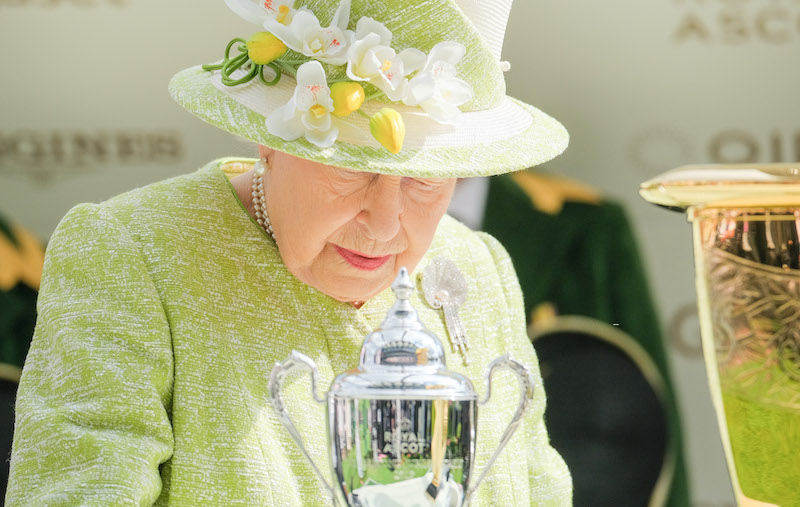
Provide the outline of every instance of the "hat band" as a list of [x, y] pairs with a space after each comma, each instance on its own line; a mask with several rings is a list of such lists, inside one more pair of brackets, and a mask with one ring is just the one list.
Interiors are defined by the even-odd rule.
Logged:
[[[523, 133], [530, 128], [533, 120], [531, 115], [521, 107], [505, 97], [497, 107], [479, 111], [463, 112], [459, 115], [457, 125], [440, 124], [420, 112], [419, 108], [393, 104], [393, 108], [402, 114], [406, 130], [404, 148], [414, 150], [429, 148], [462, 147], [502, 141]], [[288, 102], [296, 89], [292, 80], [284, 80], [276, 86], [268, 87], [257, 80], [234, 87], [224, 85], [221, 80], [221, 75], [218, 71], [209, 74], [212, 83], [219, 91], [240, 104], [266, 118], [275, 110]], [[336, 141], [358, 146], [373, 147], [381, 147], [373, 137], [364, 134], [369, 131], [369, 119], [352, 115], [345, 120], [336, 120], [339, 127], [339, 135]], [[368, 112], [376, 112], [386, 104], [375, 103], [362, 106]]]

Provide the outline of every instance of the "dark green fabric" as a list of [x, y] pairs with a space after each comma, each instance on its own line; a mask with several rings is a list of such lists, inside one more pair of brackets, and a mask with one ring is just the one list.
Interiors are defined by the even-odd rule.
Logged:
[[[38, 292], [25, 284], [19, 283], [9, 291], [0, 290], [0, 362], [20, 367], [23, 366], [31, 341], [36, 319], [36, 303]], [[7, 379], [0, 379], [0, 453], [4, 458], [0, 467], [0, 503], [4, 503], [9, 469], [8, 457], [11, 451], [14, 422], [14, 407], [16, 392], [16, 383]], [[18, 247], [19, 243], [9, 223], [0, 216], [0, 237], [7, 238], [13, 245]], [[0, 264], [0, 270], [5, 267]]]
[[[11, 289], [6, 291], [0, 290], [0, 362], [22, 367], [31, 341], [36, 318], [36, 305], [37, 291], [27, 285], [20, 283]], [[14, 246], [18, 244], [10, 225], [0, 216], [0, 235], [10, 240]]]
[[18, 246], [18, 241], [9, 223], [4, 220], [2, 216], [0, 216], [0, 235], [4, 236], [10, 240], [13, 245]]
[[36, 317], [36, 307], [37, 291], [23, 284], [19, 284], [9, 291], [0, 291], [0, 362], [22, 367], [32, 338]]
[[[637, 340], [650, 355], [672, 391], [664, 344], [656, 311], [652, 302], [642, 263], [629, 221], [620, 205], [606, 201], [599, 204], [576, 202], [566, 202], [562, 211], [556, 215], [546, 214], [536, 209], [527, 195], [508, 174], [491, 178], [483, 229], [500, 240], [512, 258], [524, 293], [526, 313], [530, 318], [531, 309], [545, 302], [553, 303], [560, 315], [583, 315], [617, 326]], [[673, 396], [670, 392], [670, 429], [677, 458], [677, 465], [668, 504], [675, 507], [689, 505], [689, 490], [683, 454], [680, 420]]]

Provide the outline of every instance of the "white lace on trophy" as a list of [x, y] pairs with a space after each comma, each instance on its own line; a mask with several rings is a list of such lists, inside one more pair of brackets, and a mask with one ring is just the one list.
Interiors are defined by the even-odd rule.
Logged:
[[366, 485], [353, 491], [354, 498], [358, 500], [358, 505], [365, 507], [460, 507], [463, 501], [463, 488], [450, 477], [440, 489], [434, 500], [430, 497], [427, 490], [433, 478], [433, 474], [430, 470], [425, 476], [389, 484], [381, 484], [375, 483]]

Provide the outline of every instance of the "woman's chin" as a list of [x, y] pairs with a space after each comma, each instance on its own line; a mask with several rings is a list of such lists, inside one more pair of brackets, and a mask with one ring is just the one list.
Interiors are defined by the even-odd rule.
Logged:
[[336, 262], [326, 263], [319, 263], [308, 271], [298, 270], [300, 280], [336, 300], [348, 303], [364, 303], [391, 286], [401, 266], [406, 264], [400, 264], [401, 260], [411, 265], [406, 267], [410, 270], [415, 267], [416, 262], [410, 263], [408, 258], [399, 259], [396, 255], [374, 269], [363, 269], [337, 258]]
[[322, 290], [328, 295], [342, 302], [351, 303], [364, 303], [391, 285], [392, 280], [388, 280], [380, 283], [357, 283], [337, 284], [328, 291]]
[[395, 278], [395, 274], [389, 265], [386, 269], [382, 268], [376, 271], [351, 273], [345, 276], [332, 277], [322, 286], [318, 288], [331, 297], [340, 301], [350, 303], [362, 303], [367, 301], [375, 296], [390, 286]]

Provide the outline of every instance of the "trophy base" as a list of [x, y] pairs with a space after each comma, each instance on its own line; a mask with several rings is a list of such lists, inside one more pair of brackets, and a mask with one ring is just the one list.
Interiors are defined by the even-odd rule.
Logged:
[[353, 491], [353, 498], [354, 506], [361, 507], [459, 507], [463, 500], [463, 488], [451, 478], [435, 489], [433, 499], [430, 486], [433, 480], [433, 473], [429, 472], [424, 476], [390, 484], [382, 484], [366, 485]]

